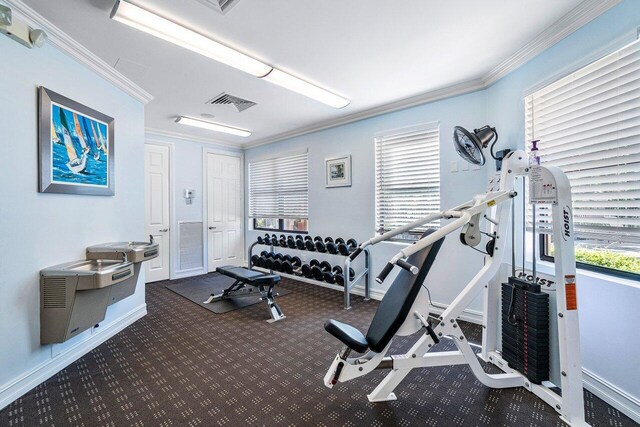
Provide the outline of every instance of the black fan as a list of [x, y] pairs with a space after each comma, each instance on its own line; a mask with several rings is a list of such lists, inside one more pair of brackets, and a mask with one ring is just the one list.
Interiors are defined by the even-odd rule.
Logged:
[[455, 126], [453, 135], [456, 150], [461, 157], [471, 164], [481, 165], [485, 165], [485, 157], [482, 150], [487, 147], [493, 138], [493, 141], [490, 151], [493, 158], [497, 159], [493, 153], [493, 149], [498, 139], [498, 135], [496, 129], [487, 125], [478, 129], [474, 129], [473, 134], [464, 128], [459, 126]]

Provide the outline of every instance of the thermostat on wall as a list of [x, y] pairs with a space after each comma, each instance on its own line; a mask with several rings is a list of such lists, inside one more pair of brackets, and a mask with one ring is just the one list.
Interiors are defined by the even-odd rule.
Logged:
[[195, 197], [195, 190], [193, 189], [185, 189], [184, 192], [184, 196], [186, 204], [188, 205], [192, 204], [193, 197], [194, 199]]

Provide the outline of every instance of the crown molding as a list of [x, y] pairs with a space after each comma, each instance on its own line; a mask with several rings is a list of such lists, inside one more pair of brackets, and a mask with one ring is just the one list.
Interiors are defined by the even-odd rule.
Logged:
[[438, 89], [398, 101], [381, 105], [376, 107], [331, 120], [300, 128], [241, 145], [245, 149], [247, 149], [279, 141], [354, 122], [388, 113], [460, 95], [465, 94], [484, 89], [486, 87], [480, 79], [476, 79]]
[[481, 78], [484, 84], [488, 87], [519, 67], [568, 36], [609, 9], [621, 2], [621, 0], [585, 0], [550, 26], [528, 43], [517, 51], [507, 59], [495, 67]]
[[146, 104], [153, 100], [153, 96], [118, 71], [112, 66], [101, 59], [26, 4], [21, 0], [3, 0], [20, 19], [24, 20], [30, 27], [44, 30], [48, 37], [47, 42], [51, 44], [108, 81], [142, 103]]
[[480, 78], [446, 87], [409, 98], [369, 109], [334, 120], [322, 122], [318, 124], [297, 129], [270, 137], [245, 144], [241, 147], [247, 149], [350, 123], [383, 114], [485, 89], [544, 51], [557, 43], [614, 6], [621, 2], [621, 0], [585, 0], [558, 20], [532, 40], [504, 61]]
[[[333, 120], [329, 120], [244, 144], [236, 144], [179, 133], [147, 128], [146, 132], [151, 135], [216, 145], [238, 149], [247, 149], [373, 117], [379, 115], [485, 89], [519, 67], [622, 1], [620, 0], [585, 0], [504, 61], [480, 78], [453, 85], [355, 113]], [[146, 104], [152, 100], [153, 96], [123, 75], [110, 65], [98, 57], [20, 0], [4, 0], [28, 25], [42, 29], [48, 34], [50, 43], [89, 68], [136, 99]]]
[[195, 136], [183, 133], [163, 130], [146, 127], [145, 130], [145, 139], [152, 139], [157, 137], [190, 142], [201, 143], [222, 148], [241, 150], [245, 147], [242, 144], [238, 143], [227, 142], [199, 136]]

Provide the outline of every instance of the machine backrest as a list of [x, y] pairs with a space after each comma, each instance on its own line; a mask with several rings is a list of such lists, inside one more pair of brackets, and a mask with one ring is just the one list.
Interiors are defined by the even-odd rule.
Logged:
[[[419, 268], [419, 272], [416, 276], [402, 268], [380, 303], [368, 330], [366, 337], [370, 349], [376, 352], [381, 352], [392, 339], [404, 322], [413, 304], [443, 242], [444, 237], [424, 249], [410, 256], [406, 261]], [[426, 237], [435, 231], [431, 229], [424, 232], [422, 237]]]

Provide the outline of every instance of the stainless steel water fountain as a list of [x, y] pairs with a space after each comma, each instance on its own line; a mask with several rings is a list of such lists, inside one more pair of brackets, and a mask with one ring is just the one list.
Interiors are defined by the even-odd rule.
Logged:
[[151, 238], [149, 242], [116, 242], [91, 246], [86, 249], [86, 260], [76, 261], [58, 265], [41, 270], [40, 275], [40, 308], [41, 344], [61, 343], [98, 324], [105, 319], [107, 306], [134, 294], [138, 280], [142, 262], [155, 258], [159, 252], [159, 245]]

